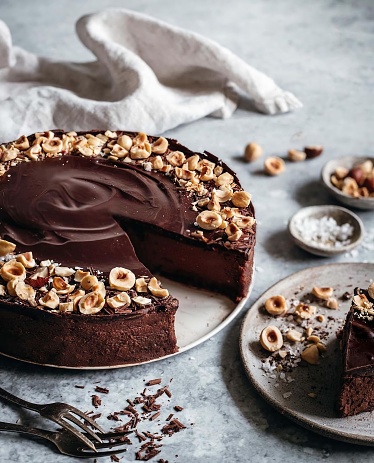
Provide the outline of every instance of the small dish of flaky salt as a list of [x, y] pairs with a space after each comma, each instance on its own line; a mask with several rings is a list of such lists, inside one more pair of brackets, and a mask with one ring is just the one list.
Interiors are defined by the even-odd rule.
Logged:
[[327, 205], [306, 207], [300, 210], [289, 220], [288, 226], [288, 230], [294, 242], [303, 249], [313, 254], [327, 257], [332, 256], [349, 251], [358, 245], [362, 240], [364, 233], [364, 227], [360, 218], [352, 212], [340, 206]]

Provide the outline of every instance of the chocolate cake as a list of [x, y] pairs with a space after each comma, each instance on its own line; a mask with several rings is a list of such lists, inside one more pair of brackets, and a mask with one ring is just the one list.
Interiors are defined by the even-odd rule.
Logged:
[[346, 318], [341, 340], [343, 364], [342, 382], [338, 402], [338, 408], [340, 416], [350, 416], [360, 413], [374, 410], [374, 283], [366, 290], [356, 288], [351, 307]]
[[80, 133], [55, 130], [23, 137], [0, 147], [0, 254], [2, 258], [0, 277], [0, 353], [38, 363], [68, 366], [106, 366], [140, 362], [162, 357], [177, 350], [174, 321], [178, 303], [150, 272], [157, 272], [183, 282], [222, 293], [237, 301], [246, 295], [251, 282], [255, 236], [255, 218], [250, 195], [242, 189], [236, 175], [220, 160], [208, 152], [194, 153], [174, 140], [138, 133], [115, 131]]

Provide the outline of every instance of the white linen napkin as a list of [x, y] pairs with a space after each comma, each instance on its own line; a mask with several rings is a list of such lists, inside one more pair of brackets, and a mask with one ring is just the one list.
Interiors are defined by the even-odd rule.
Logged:
[[96, 57], [96, 61], [84, 63], [58, 62], [34, 55], [18, 47], [12, 46], [11, 35], [5, 23], [0, 21], [0, 142], [8, 141], [24, 134], [55, 128], [70, 130], [85, 130], [105, 128], [141, 131], [156, 134], [188, 122], [194, 121], [205, 116], [229, 117], [237, 106], [238, 94], [230, 90], [232, 84], [253, 99], [258, 110], [268, 114], [286, 112], [303, 106], [294, 95], [279, 88], [272, 79], [244, 62], [230, 51], [215, 42], [193, 32], [176, 27], [139, 13], [122, 9], [110, 9], [82, 17], [76, 25], [78, 35], [83, 43]]

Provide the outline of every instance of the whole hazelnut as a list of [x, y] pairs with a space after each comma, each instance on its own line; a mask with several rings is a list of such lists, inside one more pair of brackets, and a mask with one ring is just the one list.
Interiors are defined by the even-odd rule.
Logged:
[[304, 149], [307, 159], [309, 159], [317, 157], [321, 155], [323, 151], [323, 146], [319, 145], [314, 145], [316, 146], [306, 146]]
[[244, 159], [248, 162], [252, 162], [254, 161], [263, 155], [263, 148], [257, 143], [253, 142], [246, 145], [244, 153]]
[[359, 186], [363, 186], [365, 181], [366, 176], [365, 173], [361, 167], [354, 167], [349, 171], [348, 176], [349, 176], [354, 179]]
[[364, 187], [366, 187], [370, 194], [374, 192], [374, 177], [367, 177], [364, 182]]

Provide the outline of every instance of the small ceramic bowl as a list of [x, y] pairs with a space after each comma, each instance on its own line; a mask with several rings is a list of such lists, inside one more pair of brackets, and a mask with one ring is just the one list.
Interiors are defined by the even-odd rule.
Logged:
[[[327, 257], [334, 256], [351, 250], [361, 242], [364, 234], [364, 227], [362, 221], [357, 215], [342, 207], [330, 205], [324, 205], [320, 206], [314, 206], [303, 208], [296, 213], [290, 220], [288, 224], [288, 230], [294, 242], [303, 249], [315, 255]], [[324, 217], [333, 218], [340, 227], [344, 224], [349, 223], [353, 228], [353, 234], [345, 241], [349, 241], [343, 244], [341, 240], [339, 246], [327, 245], [323, 243], [314, 242], [305, 237], [300, 229], [303, 224], [310, 225], [310, 219], [321, 219]]]
[[374, 164], [374, 158], [368, 156], [364, 157], [350, 156], [339, 158], [330, 161], [326, 163], [321, 172], [321, 179], [324, 185], [331, 194], [338, 200], [344, 204], [354, 208], [370, 210], [368, 209], [374, 209], [374, 197], [362, 197], [356, 198], [344, 193], [331, 183], [331, 175], [335, 172], [338, 167], [343, 167], [349, 169], [358, 164], [362, 163], [367, 160], [371, 160]]

